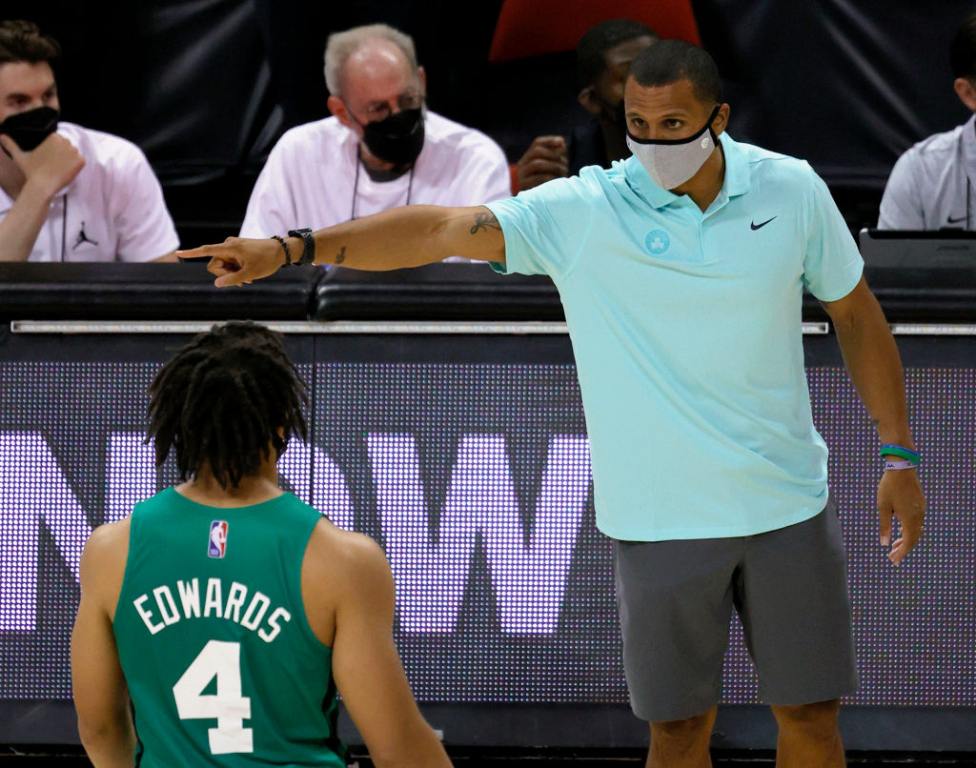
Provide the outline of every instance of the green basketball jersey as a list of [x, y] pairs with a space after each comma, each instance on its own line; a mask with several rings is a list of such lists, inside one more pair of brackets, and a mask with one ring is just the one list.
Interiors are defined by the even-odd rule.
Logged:
[[190, 501], [171, 488], [135, 506], [132, 514], [128, 558], [113, 625], [118, 652], [133, 704], [140, 766], [345, 766], [345, 751], [336, 734], [337, 698], [331, 671], [331, 650], [316, 638], [306, 618], [301, 595], [301, 568], [307, 542], [321, 515], [289, 493], [260, 504], [235, 508], [210, 507]]

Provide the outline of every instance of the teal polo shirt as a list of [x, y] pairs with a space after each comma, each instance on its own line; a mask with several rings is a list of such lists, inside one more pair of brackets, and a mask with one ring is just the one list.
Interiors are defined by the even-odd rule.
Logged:
[[488, 203], [504, 233], [506, 260], [499, 272], [550, 275], [560, 292], [575, 356], [591, 449], [597, 522], [601, 531], [615, 539], [645, 541], [744, 536], [785, 527], [816, 516], [827, 504], [827, 447], [813, 425], [803, 359], [801, 305], [804, 288], [823, 301], [839, 300], [852, 291], [861, 277], [863, 260], [826, 186], [806, 162], [735, 142], [726, 134], [720, 137], [727, 167], [721, 192], [704, 214], [688, 196], [677, 196], [657, 186], [634, 157], [606, 169], [587, 167], [576, 177], [555, 180], [513, 198]]

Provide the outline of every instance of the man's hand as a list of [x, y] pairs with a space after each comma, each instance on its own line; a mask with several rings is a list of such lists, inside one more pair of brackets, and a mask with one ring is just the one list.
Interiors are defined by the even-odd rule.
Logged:
[[28, 184], [34, 185], [47, 197], [52, 198], [62, 189], [73, 181], [85, 164], [85, 160], [77, 149], [64, 137], [54, 133], [46, 138], [43, 142], [30, 152], [23, 151], [10, 136], [0, 134], [0, 143], [24, 174]]
[[85, 162], [78, 150], [65, 138], [55, 133], [49, 136], [31, 152], [24, 152], [9, 135], [0, 134], [0, 144], [25, 176], [25, 183], [9, 212], [0, 221], [0, 261], [23, 262], [29, 259], [41, 228], [50, 210], [50, 204], [59, 191], [68, 185], [80, 172]]
[[531, 189], [555, 178], [565, 177], [568, 173], [568, 158], [566, 140], [561, 136], [541, 136], [534, 139], [532, 143], [517, 163], [517, 175], [520, 190]]
[[[207, 270], [216, 277], [215, 286], [223, 287], [249, 284], [253, 281], [273, 275], [284, 263], [284, 252], [279, 242], [273, 239], [247, 239], [231, 237], [225, 240], [223, 244], [202, 246], [191, 250], [176, 252], [176, 256], [182, 260], [199, 259], [203, 257], [210, 257]], [[298, 248], [302, 248], [300, 239], [292, 238], [289, 246], [296, 259], [301, 253], [300, 249], [296, 254], [294, 242], [298, 242]]]
[[[880, 306], [863, 277], [847, 296], [838, 300], [824, 303], [835, 329], [844, 359], [854, 384], [877, 429], [881, 443], [897, 443], [915, 450], [908, 423], [903, 370], [896, 344]], [[880, 520], [880, 537], [882, 546], [891, 548], [887, 558], [897, 566], [917, 543], [921, 535], [925, 508], [925, 501], [915, 470], [891, 470], [885, 472], [878, 487], [877, 504]], [[892, 515], [897, 517], [901, 526], [901, 537], [891, 544]]]
[[[891, 470], [884, 473], [878, 488], [877, 503], [880, 519], [880, 539], [883, 547], [892, 547], [887, 558], [895, 565], [899, 565], [918, 542], [922, 534], [926, 503], [917, 475], [917, 470]], [[901, 530], [901, 536], [891, 544], [892, 515], [898, 518]]]

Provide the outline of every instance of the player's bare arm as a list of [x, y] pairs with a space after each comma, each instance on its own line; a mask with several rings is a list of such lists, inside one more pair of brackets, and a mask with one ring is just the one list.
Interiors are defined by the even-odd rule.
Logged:
[[[465, 207], [449, 207], [414, 205], [384, 212], [314, 232], [315, 263], [333, 265], [362, 270], [379, 271], [416, 267], [440, 261], [449, 256], [461, 256], [473, 260], [505, 262], [504, 238], [498, 221], [489, 209], [483, 206]], [[273, 274], [286, 263], [285, 249], [277, 240], [229, 238], [222, 244], [205, 246], [177, 253], [182, 258], [210, 257], [209, 271], [217, 277], [215, 284], [219, 287], [246, 284]], [[292, 237], [284, 240], [292, 257], [296, 262], [303, 252], [304, 244], [300, 237]]]
[[[334, 678], [347, 709], [364, 740], [374, 764], [379, 768], [441, 768], [452, 765], [435, 733], [425, 721], [414, 700], [393, 640], [394, 584], [384, 553], [375, 542], [364, 535], [342, 531], [323, 520], [311, 537], [303, 567], [303, 591], [310, 623], [322, 641], [329, 639], [329, 613], [333, 618], [332, 637]], [[316, 591], [322, 595], [322, 584], [329, 584], [329, 594], [322, 600], [315, 600]]]
[[112, 628], [113, 614], [121, 586], [128, 546], [129, 520], [99, 527], [88, 540], [82, 555], [80, 568], [81, 600], [71, 640], [71, 661], [73, 690], [81, 740], [95, 768], [127, 768], [133, 765], [136, 741], [127, 688], [120, 665]]
[[[903, 369], [895, 341], [878, 302], [863, 277], [853, 291], [841, 300], [823, 304], [834, 325], [845, 362], [858, 393], [878, 431], [880, 441], [915, 448], [908, 422]], [[915, 470], [885, 471], [879, 486], [877, 502], [880, 519], [880, 537], [882, 546], [892, 546], [888, 557], [893, 564], [900, 563], [921, 538], [925, 509], [925, 499]], [[892, 514], [897, 517], [901, 525], [901, 537], [891, 543]]]

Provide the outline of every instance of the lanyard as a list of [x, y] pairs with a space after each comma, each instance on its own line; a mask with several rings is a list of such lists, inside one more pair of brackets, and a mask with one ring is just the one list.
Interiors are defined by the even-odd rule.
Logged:
[[66, 229], [68, 205], [68, 194], [66, 191], [63, 198], [62, 214], [61, 261], [63, 264], [66, 259]]
[[[356, 209], [358, 184], [362, 162], [358, 155], [358, 149], [357, 147], [356, 167], [354, 179], [354, 185], [352, 197], [351, 211], [349, 220], [356, 220]], [[412, 197], [412, 185], [414, 176], [415, 164], [409, 172], [407, 196], [406, 205], [410, 205]]]

